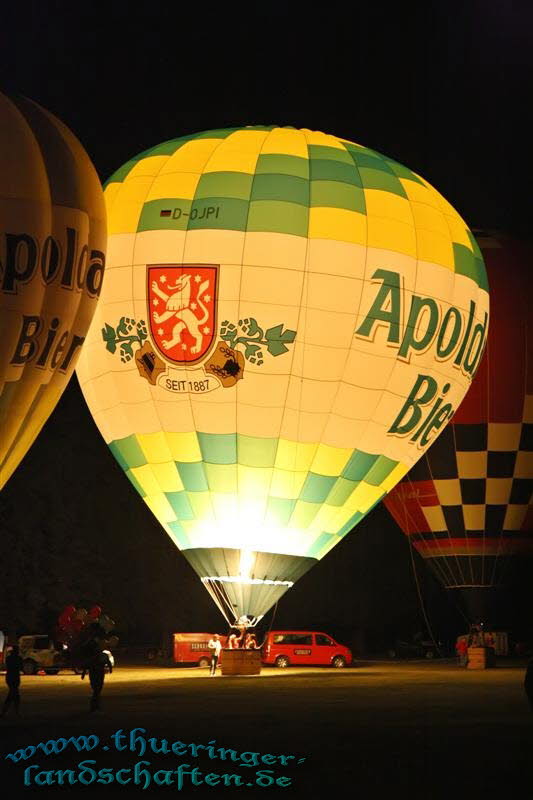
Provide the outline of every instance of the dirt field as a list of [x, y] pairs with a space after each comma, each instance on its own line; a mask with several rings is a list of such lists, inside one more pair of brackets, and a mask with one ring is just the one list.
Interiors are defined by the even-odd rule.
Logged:
[[[533, 790], [533, 719], [522, 688], [524, 665], [504, 666], [482, 672], [467, 671], [449, 663], [370, 663], [344, 670], [311, 669], [264, 670], [260, 677], [209, 677], [205, 669], [119, 667], [106, 680], [100, 713], [88, 713], [89, 683], [73, 675], [23, 677], [21, 718], [9, 714], [0, 720], [2, 784], [23, 789], [26, 774], [26, 793], [96, 796], [126, 796], [131, 792], [207, 796], [221, 790], [226, 795], [332, 798], [349, 792], [350, 796], [436, 798], [510, 797], [518, 787], [524, 787], [528, 798]], [[74, 741], [54, 745], [61, 753], [44, 752], [53, 745], [6, 758], [7, 754], [44, 742], [92, 734], [93, 750], [78, 752]], [[134, 743], [129, 740], [131, 730], [144, 728]]]

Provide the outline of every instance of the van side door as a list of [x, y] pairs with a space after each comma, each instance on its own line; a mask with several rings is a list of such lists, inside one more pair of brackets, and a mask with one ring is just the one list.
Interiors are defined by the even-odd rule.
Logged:
[[285, 635], [285, 644], [291, 664], [296, 665], [306, 665], [314, 663], [313, 656], [313, 648], [312, 633], [290, 633]]
[[339, 648], [333, 640], [328, 636], [322, 633], [314, 633], [315, 643], [315, 647], [313, 648], [316, 660], [313, 662], [321, 665], [331, 665], [331, 660], [338, 653]]

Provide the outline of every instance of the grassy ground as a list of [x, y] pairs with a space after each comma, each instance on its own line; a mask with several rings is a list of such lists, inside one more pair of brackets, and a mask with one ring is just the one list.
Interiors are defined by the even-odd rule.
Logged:
[[[21, 718], [8, 715], [0, 721], [2, 782], [22, 789], [25, 768], [38, 763], [41, 768], [28, 771], [32, 782], [26, 793], [97, 796], [125, 796], [134, 791], [211, 797], [220, 790], [228, 797], [236, 793], [252, 796], [331, 798], [346, 794], [376, 798], [407, 795], [414, 798], [474, 798], [510, 797], [523, 785], [529, 797], [533, 790], [533, 719], [522, 688], [524, 665], [506, 666], [480, 672], [461, 669], [450, 663], [362, 663], [357, 667], [339, 671], [308, 668], [283, 670], [265, 669], [260, 677], [209, 677], [205, 669], [119, 667], [106, 680], [100, 713], [88, 713], [89, 685], [73, 675], [23, 677]], [[207, 751], [161, 754], [131, 750], [117, 751], [111, 735], [120, 728], [127, 734], [136, 727], [145, 728], [145, 736], [175, 742], [203, 744], [216, 740], [212, 747], [259, 754], [243, 756], [252, 766]], [[81, 783], [59, 786], [56, 769], [72, 769], [78, 776], [77, 764], [89, 758], [97, 762], [95, 768], [132, 769], [136, 761], [149, 760], [152, 779], [148, 790], [133, 785], [133, 772], [120, 773], [125, 784]], [[99, 745], [90, 752], [77, 752], [72, 743], [60, 754], [47, 755], [40, 750], [15, 764], [4, 756], [22, 747], [82, 734], [99, 736]], [[175, 770], [181, 761], [201, 770], [195, 778], [204, 780], [206, 775], [242, 775], [243, 786], [234, 785], [235, 779], [211, 778], [212, 784], [192, 785], [190, 776], [185, 775], [182, 790], [178, 788]], [[293, 756], [288, 759], [254, 765], [263, 754]], [[53, 787], [35, 785], [36, 774], [47, 770], [41, 781], [54, 780]], [[152, 774], [159, 769], [159, 780], [175, 780], [174, 785], [156, 785]], [[256, 784], [258, 770], [272, 770], [261, 778], [263, 786]], [[282, 776], [291, 780], [268, 785]]]

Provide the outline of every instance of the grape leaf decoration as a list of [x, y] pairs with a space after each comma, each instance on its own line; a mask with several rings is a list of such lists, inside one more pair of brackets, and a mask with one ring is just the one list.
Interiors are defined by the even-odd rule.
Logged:
[[243, 345], [245, 358], [251, 363], [261, 366], [264, 360], [264, 350], [275, 357], [288, 352], [289, 346], [295, 341], [296, 331], [285, 328], [282, 323], [265, 330], [260, 326], [254, 317], [239, 319], [237, 325], [226, 320], [221, 323], [220, 336], [233, 350], [239, 345]]
[[102, 328], [102, 338], [106, 344], [106, 348], [110, 353], [114, 354], [119, 346], [121, 361], [125, 363], [129, 361], [133, 358], [134, 352], [133, 345], [138, 344], [141, 348], [148, 335], [145, 319], [138, 322], [131, 318], [125, 317], [121, 317], [118, 324], [115, 328], [105, 322], [105, 328]]

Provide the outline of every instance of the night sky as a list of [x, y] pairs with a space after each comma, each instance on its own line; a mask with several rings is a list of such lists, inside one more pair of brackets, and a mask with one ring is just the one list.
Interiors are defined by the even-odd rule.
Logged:
[[[385, 3], [324, 5], [321, 12], [308, 10], [293, 15], [281, 9], [235, 13], [198, 3], [186, 13], [179, 3], [152, 1], [134, 12], [132, 3], [112, 2], [73, 3], [48, 1], [14, 3], [3, 10], [0, 38], [0, 74], [6, 91], [28, 96], [56, 114], [80, 138], [103, 181], [134, 154], [168, 139], [205, 129], [264, 123], [317, 129], [359, 142], [403, 163], [437, 187], [472, 227], [496, 228], [524, 238], [531, 236], [531, 126], [528, 120], [533, 86], [533, 15], [526, 2], [507, 0], [449, 2], [402, 3], [392, 13]], [[64, 605], [100, 604], [116, 620], [123, 642], [154, 643], [169, 630], [222, 629], [222, 620], [196, 576], [132, 488], [104, 444], [73, 378], [56, 410], [0, 498], [0, 523], [3, 535], [0, 628], [14, 632], [45, 630]], [[385, 509], [380, 505], [281, 601], [275, 625], [324, 629], [361, 649], [377, 650], [424, 627], [409, 547]], [[414, 557], [421, 590], [435, 634], [448, 637], [461, 627], [461, 618], [419, 559]]]

